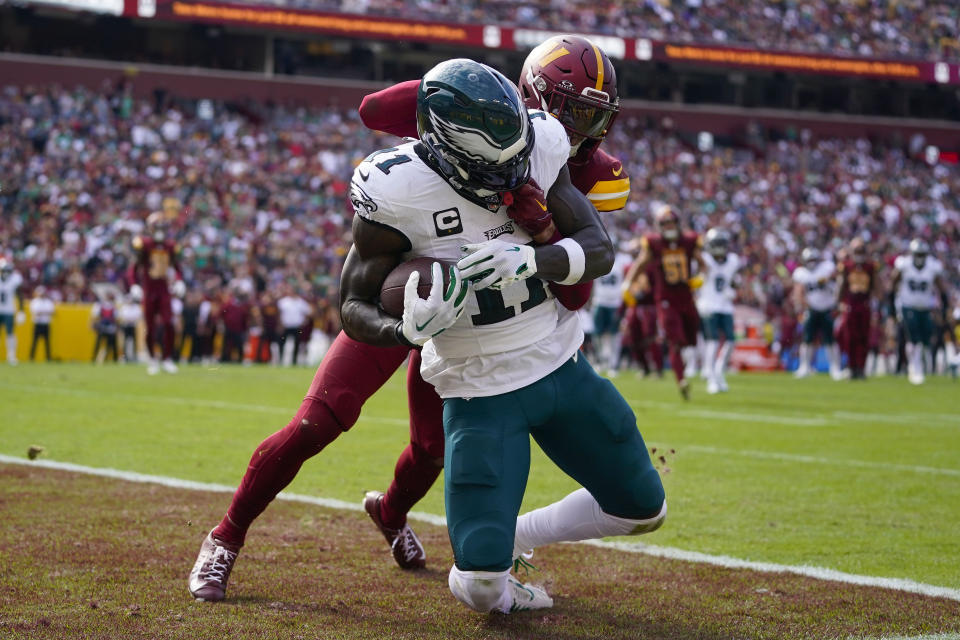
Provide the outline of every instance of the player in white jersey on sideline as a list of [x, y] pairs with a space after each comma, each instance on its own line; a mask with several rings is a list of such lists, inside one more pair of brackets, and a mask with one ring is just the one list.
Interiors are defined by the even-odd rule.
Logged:
[[[895, 271], [891, 288], [892, 305], [899, 310], [898, 316], [904, 327], [907, 340], [906, 348], [908, 377], [911, 384], [919, 385], [925, 381], [924, 362], [935, 325], [931, 313], [937, 305], [937, 294], [939, 294], [940, 308], [944, 314], [949, 307], [946, 290], [941, 279], [942, 265], [937, 259], [929, 256], [929, 245], [921, 239], [915, 238], [909, 244], [909, 255], [899, 255], [894, 264]], [[942, 324], [946, 325], [948, 320], [944, 316]]]
[[21, 275], [13, 269], [13, 264], [4, 258], [0, 258], [0, 328], [6, 332], [6, 344], [7, 362], [12, 365], [16, 365], [18, 361], [16, 356], [17, 350], [17, 339], [15, 333], [15, 326], [20, 324], [24, 321], [23, 302], [22, 294], [19, 289], [23, 281]]
[[633, 262], [633, 258], [625, 252], [618, 252], [615, 257], [613, 267], [609, 273], [597, 279], [594, 283], [592, 298], [593, 335], [597, 367], [606, 366], [608, 376], [615, 377], [618, 372], [621, 351], [620, 308], [623, 303], [622, 286], [626, 271]]
[[[345, 331], [354, 339], [377, 345], [423, 345], [421, 372], [444, 399], [446, 515], [455, 560], [448, 583], [456, 598], [474, 610], [507, 612], [553, 606], [544, 589], [519, 583], [508, 573], [520, 551], [553, 542], [649, 532], [659, 527], [667, 514], [663, 488], [638, 431], [632, 410], [610, 381], [600, 377], [578, 353], [583, 335], [577, 315], [558, 304], [545, 282], [571, 284], [605, 275], [613, 266], [613, 247], [591, 203], [571, 184], [567, 164], [571, 145], [562, 123], [543, 111], [525, 109], [516, 87], [496, 70], [467, 59], [443, 62], [423, 76], [417, 97], [419, 139], [371, 155], [356, 168], [350, 190], [355, 210], [352, 247], [344, 265], [341, 283], [341, 313]], [[531, 435], [557, 466], [584, 486], [558, 502], [517, 518], [529, 469]], [[418, 296], [419, 273], [412, 273], [407, 283], [402, 319], [389, 316], [377, 305], [383, 281], [397, 264], [419, 256], [458, 262], [445, 288], [440, 264], [434, 263], [432, 291], [426, 300]], [[528, 233], [511, 222], [506, 192], [516, 199], [535, 198], [565, 238], [552, 245], [535, 245]], [[604, 116], [599, 89], [590, 118]]]
[[[705, 234], [705, 250], [702, 255], [707, 268], [703, 284], [698, 292], [697, 304], [702, 320], [703, 333], [705, 338], [703, 371], [707, 380], [707, 393], [712, 394], [729, 391], [725, 376], [725, 371], [734, 343], [733, 301], [736, 297], [735, 282], [742, 263], [738, 255], [729, 251], [730, 237], [727, 230], [712, 228]], [[724, 343], [720, 347], [721, 336]]]
[[805, 307], [803, 337], [799, 352], [799, 364], [795, 375], [799, 378], [808, 376], [813, 355], [812, 345], [818, 337], [828, 356], [830, 375], [835, 380], [841, 379], [840, 358], [839, 349], [834, 338], [834, 316], [836, 308], [837, 289], [834, 276], [837, 268], [831, 259], [822, 259], [819, 250], [809, 247], [804, 249], [801, 255], [802, 265], [796, 268], [793, 274], [795, 285], [794, 294], [799, 308]]

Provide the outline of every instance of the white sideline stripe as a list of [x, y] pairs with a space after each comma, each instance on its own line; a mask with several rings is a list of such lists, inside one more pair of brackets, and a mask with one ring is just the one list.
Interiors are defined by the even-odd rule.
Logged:
[[866, 461], [850, 459], [833, 459], [825, 457], [761, 451], [730, 449], [698, 445], [672, 445], [672, 448], [710, 454], [735, 455], [751, 458], [781, 460], [794, 462], [878, 469], [887, 471], [896, 470], [960, 477], [960, 470], [945, 468]]
[[841, 411], [836, 411], [832, 414], [836, 419], [899, 424], [907, 424], [913, 427], [927, 427], [960, 426], [960, 416], [945, 414], [887, 414]]
[[[597, 547], [697, 563], [709, 564], [726, 568], [745, 569], [767, 573], [789, 573], [821, 580], [884, 588], [960, 601], [960, 590], [917, 582], [905, 579], [876, 577], [850, 574], [830, 569], [807, 566], [795, 566], [753, 561], [639, 543], [609, 542], [592, 540], [580, 543]], [[233, 493], [236, 487], [220, 484], [199, 482], [106, 468], [96, 468], [70, 463], [46, 460], [31, 461], [16, 457], [0, 454], [0, 463], [14, 464], [66, 471], [133, 482], [155, 484], [172, 488], [223, 493]], [[364, 511], [360, 502], [349, 502], [333, 499], [281, 492], [276, 498], [289, 501], [312, 504], [328, 508], [355, 511]], [[408, 518], [438, 526], [446, 526], [445, 517], [421, 512], [409, 512]]]
[[712, 565], [732, 569], [745, 569], [766, 573], [788, 573], [821, 580], [864, 586], [877, 587], [960, 601], [960, 590], [917, 582], [908, 579], [888, 578], [851, 574], [831, 569], [812, 566], [795, 566], [764, 562], [751, 561], [725, 556], [712, 555], [703, 553], [640, 543], [610, 542], [594, 540], [588, 540], [581, 543], [586, 545], [648, 555], [663, 558]]
[[825, 418], [818, 416], [808, 418], [773, 414], [733, 412], [704, 409], [679, 409], [676, 404], [643, 400], [628, 399], [628, 403], [632, 408], [641, 410], [645, 408], [668, 409], [677, 416], [693, 417], [742, 422], [749, 422], [770, 423], [803, 426], [824, 426], [829, 423]]

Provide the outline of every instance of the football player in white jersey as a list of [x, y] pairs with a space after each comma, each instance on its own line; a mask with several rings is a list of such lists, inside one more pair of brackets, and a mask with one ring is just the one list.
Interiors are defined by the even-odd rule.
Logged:
[[818, 336], [827, 353], [831, 377], [835, 380], [841, 379], [840, 358], [839, 350], [834, 338], [834, 318], [837, 294], [835, 279], [836, 266], [831, 259], [822, 259], [819, 250], [809, 247], [804, 249], [801, 255], [802, 264], [792, 273], [795, 284], [794, 294], [799, 308], [805, 307], [803, 337], [799, 352], [799, 365], [795, 375], [799, 378], [805, 377], [810, 374], [810, 365], [813, 354], [811, 348]]
[[627, 253], [621, 251], [616, 254], [612, 271], [594, 281], [592, 297], [592, 314], [594, 329], [593, 333], [597, 355], [596, 362], [606, 364], [608, 376], [613, 377], [617, 375], [621, 350], [620, 319], [620, 308], [623, 303], [622, 286], [626, 271], [633, 262], [633, 258]]
[[[544, 282], [574, 283], [609, 273], [613, 263], [613, 247], [591, 203], [569, 182], [569, 138], [560, 122], [539, 111], [525, 109], [516, 87], [497, 71], [468, 59], [442, 62], [422, 78], [417, 98], [419, 140], [371, 155], [356, 168], [350, 190], [356, 213], [353, 225], [354, 245], [346, 258], [341, 281], [341, 312], [344, 329], [352, 338], [377, 345], [423, 345], [421, 372], [444, 399], [446, 515], [455, 558], [448, 584], [456, 598], [474, 610], [507, 612], [553, 606], [544, 589], [521, 585], [508, 574], [518, 551], [553, 542], [649, 532], [659, 527], [666, 515], [663, 487], [636, 426], [635, 415], [611, 383], [597, 375], [578, 351], [583, 336], [577, 314], [559, 306]], [[516, 522], [529, 469], [531, 435], [558, 466], [585, 487], [546, 507], [524, 515], [526, 527]], [[377, 303], [384, 278], [400, 261], [427, 256], [452, 263], [445, 289], [440, 264], [434, 264], [432, 292], [426, 300], [417, 295], [418, 273], [409, 276], [401, 319], [386, 315]], [[534, 245], [526, 232], [511, 223], [503, 197], [508, 192], [538, 199], [565, 238], [552, 245]]]
[[[929, 256], [929, 245], [921, 239], [915, 238], [909, 244], [909, 255], [898, 256], [895, 261], [891, 295], [897, 298], [891, 302], [899, 311], [899, 316], [904, 327], [907, 340], [908, 379], [913, 385], [924, 383], [924, 363], [926, 352], [929, 348], [935, 324], [932, 318], [932, 311], [938, 303], [935, 294], [939, 294], [940, 308], [945, 313], [949, 306], [946, 290], [941, 278], [942, 266], [938, 260]], [[944, 316], [943, 325], [948, 324]]]
[[17, 364], [17, 340], [14, 329], [16, 325], [21, 324], [24, 318], [22, 294], [19, 290], [22, 280], [21, 274], [13, 269], [13, 264], [4, 258], [0, 258], [0, 326], [6, 333], [6, 350], [8, 363], [12, 365]]
[[[703, 369], [707, 380], [707, 393], [712, 394], [729, 391], [725, 376], [725, 370], [734, 342], [733, 301], [736, 297], [735, 282], [741, 263], [740, 256], [729, 251], [730, 237], [727, 230], [712, 228], [705, 234], [705, 250], [702, 255], [707, 268], [703, 284], [699, 290], [697, 305], [703, 321], [703, 330], [705, 338]], [[720, 343], [721, 335], [723, 339], [722, 349]]]

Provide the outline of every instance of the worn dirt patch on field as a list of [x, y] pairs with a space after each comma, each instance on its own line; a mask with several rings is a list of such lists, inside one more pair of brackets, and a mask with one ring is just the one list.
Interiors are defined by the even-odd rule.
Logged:
[[381, 537], [364, 514], [289, 503], [275, 503], [254, 526], [232, 576], [227, 601], [217, 604], [193, 602], [186, 590], [186, 578], [202, 539], [227, 507], [229, 495], [180, 490], [15, 465], [0, 465], [0, 638], [339, 638], [418, 639], [422, 638], [611, 639], [839, 638], [960, 632], [960, 603], [881, 589], [826, 582], [792, 575], [733, 570], [577, 545], [562, 545], [536, 550], [535, 562], [540, 569], [521, 579], [546, 584], [557, 602], [552, 610], [503, 616], [480, 616], [465, 609], [447, 592], [446, 575], [452, 559], [445, 529], [420, 524], [416, 527], [428, 551], [428, 570], [408, 573], [396, 568]]

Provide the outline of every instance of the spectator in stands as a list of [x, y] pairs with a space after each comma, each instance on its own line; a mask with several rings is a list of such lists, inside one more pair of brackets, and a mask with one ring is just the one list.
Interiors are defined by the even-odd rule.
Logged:
[[94, 304], [91, 310], [92, 325], [96, 334], [96, 340], [91, 361], [98, 362], [102, 344], [104, 351], [103, 355], [104, 361], [112, 356], [114, 362], [118, 361], [117, 339], [118, 321], [115, 300], [115, 294], [109, 292], [103, 295], [103, 300]]
[[137, 328], [143, 318], [143, 311], [141, 301], [133, 296], [128, 295], [121, 299], [118, 310], [118, 322], [120, 330], [121, 350], [124, 362], [129, 363], [138, 362]]
[[47, 295], [46, 288], [41, 285], [35, 289], [34, 296], [28, 304], [33, 323], [33, 334], [30, 352], [30, 360], [34, 362], [36, 349], [39, 339], [43, 339], [45, 349], [46, 361], [51, 361], [50, 336], [50, 327], [52, 318], [55, 313], [55, 306], [53, 300]]
[[220, 316], [223, 328], [223, 342], [220, 361], [224, 363], [231, 362], [242, 362], [246, 360], [245, 351], [247, 336], [250, 325], [250, 306], [245, 289], [241, 287], [227, 295], [220, 311]]
[[304, 331], [309, 318], [312, 322], [310, 305], [289, 285], [285, 285], [284, 294], [277, 302], [282, 330], [279, 341], [279, 349], [281, 361], [287, 362], [285, 348], [288, 340], [293, 340], [292, 353], [289, 362], [294, 365], [298, 364], [301, 342], [307, 342], [309, 338], [305, 338]]
[[275, 358], [274, 351], [278, 353], [277, 360], [279, 360], [279, 354], [282, 350], [277, 346], [280, 338], [279, 325], [279, 307], [273, 295], [267, 291], [261, 293], [259, 304], [259, 319], [261, 331], [255, 362], [273, 362]]

